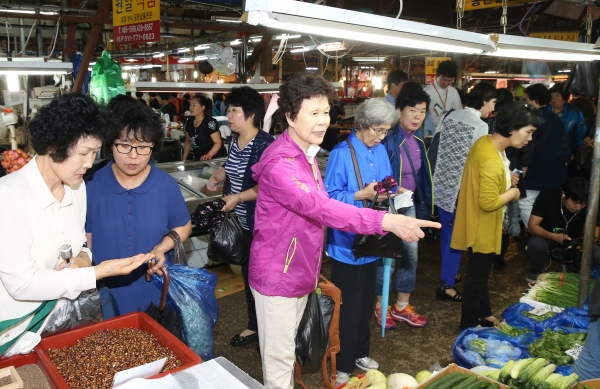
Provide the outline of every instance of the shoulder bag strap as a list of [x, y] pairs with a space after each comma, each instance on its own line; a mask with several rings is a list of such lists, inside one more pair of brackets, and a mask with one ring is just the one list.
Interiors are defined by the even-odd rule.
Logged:
[[[349, 147], [352, 159], [355, 172], [358, 183], [359, 189], [361, 190], [364, 188], [356, 157], [355, 151], [349, 139], [345, 139]], [[369, 208], [368, 204], [366, 200], [362, 200], [363, 206], [365, 208]]]
[[406, 145], [406, 141], [402, 143], [402, 148], [403, 148], [405, 152], [410, 165], [413, 177], [415, 181], [416, 190], [420, 200], [423, 202], [423, 198], [417, 177], [415, 172], [413, 162], [412, 164], [411, 156], [408, 150]]
[[[228, 158], [231, 153], [232, 146], [233, 144], [237, 139], [234, 134], [233, 136], [232, 134], [230, 143], [228, 147]], [[222, 197], [226, 196], [226, 191], [227, 187], [228, 179], [226, 172], [225, 173], [225, 178], [223, 188]], [[224, 169], [224, 164], [223, 167]]]

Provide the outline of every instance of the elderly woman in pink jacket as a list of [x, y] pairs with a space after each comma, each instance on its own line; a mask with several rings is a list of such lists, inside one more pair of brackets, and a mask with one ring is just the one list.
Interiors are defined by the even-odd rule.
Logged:
[[252, 169], [259, 188], [255, 217], [254, 240], [251, 249], [249, 268], [249, 284], [255, 299], [264, 384], [269, 389], [293, 389], [293, 372], [295, 357], [295, 336], [307, 302], [307, 295], [315, 289], [320, 274], [325, 226], [358, 234], [381, 234], [389, 231], [410, 242], [425, 236], [419, 227], [441, 228], [439, 224], [384, 212], [358, 208], [329, 198], [314, 158], [329, 125], [329, 111], [334, 92], [333, 87], [321, 77], [310, 73], [297, 73], [280, 87], [279, 110], [287, 122], [287, 130], [265, 150], [261, 159]]

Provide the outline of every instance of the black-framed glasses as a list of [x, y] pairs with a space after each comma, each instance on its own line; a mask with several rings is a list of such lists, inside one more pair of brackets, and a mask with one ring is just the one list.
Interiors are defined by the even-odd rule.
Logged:
[[128, 144], [120, 143], [115, 143], [116, 148], [119, 153], [123, 154], [127, 154], [131, 153], [132, 150], [135, 149], [137, 154], [141, 156], [145, 156], [151, 154], [153, 150], [153, 146], [133, 146]]
[[381, 136], [385, 137], [391, 130], [392, 129], [376, 129], [372, 127], [368, 127], [371, 129], [375, 132], [376, 135], [381, 137]]

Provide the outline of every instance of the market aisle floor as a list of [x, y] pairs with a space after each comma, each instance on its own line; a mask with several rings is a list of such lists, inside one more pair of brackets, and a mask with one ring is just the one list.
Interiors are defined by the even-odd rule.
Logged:
[[[407, 373], [414, 376], [418, 371], [425, 370], [437, 361], [443, 366], [453, 362], [451, 348], [459, 332], [460, 304], [450, 301], [436, 300], [435, 289], [438, 283], [440, 270], [439, 242], [427, 239], [420, 244], [416, 289], [410, 301], [417, 310], [430, 321], [425, 328], [413, 328], [401, 323], [395, 330], [387, 331], [385, 338], [381, 338], [381, 331], [373, 316], [371, 322], [371, 357], [380, 363], [380, 370], [386, 375], [397, 372]], [[256, 343], [241, 347], [232, 347], [229, 343], [230, 338], [244, 329], [246, 322], [244, 293], [236, 293], [219, 299], [220, 319], [214, 328], [215, 342], [214, 353], [218, 356], [223, 356], [262, 383], [261, 363]], [[494, 314], [500, 319], [503, 309], [518, 301], [527, 288], [525, 277], [528, 272], [528, 260], [525, 253], [526, 238], [522, 235], [518, 240], [512, 238], [506, 257], [507, 267], [492, 273], [489, 284], [491, 301]], [[303, 374], [304, 382], [311, 388], [320, 388], [323, 382], [320, 369]], [[323, 267], [323, 275], [329, 276], [331, 266], [327, 262]], [[466, 269], [466, 257], [463, 257], [461, 272], [464, 280]], [[389, 296], [391, 301], [395, 301], [395, 292]], [[360, 370], [355, 368], [354, 374], [360, 374]], [[462, 290], [462, 283], [458, 283], [458, 289]]]

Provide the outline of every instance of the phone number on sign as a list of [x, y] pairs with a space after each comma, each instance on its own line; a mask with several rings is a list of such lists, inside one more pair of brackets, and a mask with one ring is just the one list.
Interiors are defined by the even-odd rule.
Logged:
[[119, 36], [116, 39], [117, 43], [127, 43], [132, 42], [147, 41], [151, 41], [155, 39], [155, 33], [148, 33], [144, 34], [135, 34], [131, 35]]
[[151, 31], [153, 28], [153, 23], [141, 23], [143, 24], [138, 24], [122, 26], [118, 27], [118, 32], [123, 34], [128, 33], [134, 33], [146, 31]]

